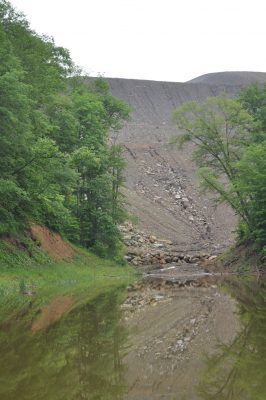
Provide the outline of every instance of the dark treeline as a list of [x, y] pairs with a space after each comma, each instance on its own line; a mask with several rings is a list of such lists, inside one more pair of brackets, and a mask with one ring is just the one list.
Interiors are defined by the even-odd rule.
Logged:
[[0, 203], [0, 235], [24, 231], [33, 220], [63, 234], [69, 239], [95, 251], [102, 256], [114, 256], [118, 254], [120, 243], [117, 225], [124, 217], [123, 203], [119, 191], [122, 181], [122, 172], [124, 165], [121, 146], [108, 144], [108, 134], [109, 130], [118, 131], [122, 123], [129, 115], [129, 108], [120, 100], [111, 95], [107, 83], [101, 78], [91, 80], [86, 84], [73, 63], [67, 50], [56, 46], [51, 38], [39, 35], [31, 29], [25, 17], [14, 10], [9, 2], [0, 0]]

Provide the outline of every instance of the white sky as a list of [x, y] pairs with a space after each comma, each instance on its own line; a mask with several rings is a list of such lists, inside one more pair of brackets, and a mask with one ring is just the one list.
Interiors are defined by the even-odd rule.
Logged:
[[56, 44], [70, 49], [72, 60], [93, 77], [99, 73], [107, 77], [114, 77], [174, 81], [185, 81], [200, 75], [211, 72], [240, 70], [245, 71], [266, 71], [266, 21], [266, 0], [261, 0], [10, 0], [13, 6], [25, 13], [34, 30], [54, 37]]

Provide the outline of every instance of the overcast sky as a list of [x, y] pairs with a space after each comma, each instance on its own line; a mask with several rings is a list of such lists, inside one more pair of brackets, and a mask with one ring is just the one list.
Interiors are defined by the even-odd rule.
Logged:
[[245, 71], [266, 71], [265, 45], [266, 41], [266, 0], [260, 0], [65, 0], [11, 0], [11, 4], [21, 11], [25, 13], [34, 30], [54, 37], [56, 44], [68, 48], [75, 63], [82, 67], [86, 72], [93, 76], [101, 74], [107, 77], [114, 77], [174, 81], [185, 81], [200, 75], [211, 72], [240, 70]]

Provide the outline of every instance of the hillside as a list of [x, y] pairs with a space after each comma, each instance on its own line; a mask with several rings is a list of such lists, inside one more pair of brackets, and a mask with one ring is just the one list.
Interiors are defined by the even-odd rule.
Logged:
[[236, 220], [231, 210], [224, 206], [215, 207], [208, 197], [200, 193], [195, 166], [191, 161], [191, 150], [179, 151], [169, 143], [172, 136], [178, 133], [171, 120], [172, 111], [184, 102], [189, 100], [202, 101], [208, 97], [217, 95], [220, 91], [225, 91], [231, 95], [235, 95], [241, 88], [255, 79], [266, 81], [266, 73], [227, 72], [205, 75], [186, 83], [161, 82], [110, 78], [108, 80], [112, 94], [125, 100], [133, 109], [131, 121], [127, 123], [116, 139], [124, 144], [127, 163], [125, 192], [129, 203], [129, 210], [138, 218], [140, 228], [161, 238], [172, 240], [179, 249], [192, 252], [205, 249], [212, 252], [216, 252], [232, 243]]
[[227, 72], [222, 72], [206, 74], [198, 77], [189, 81], [188, 83], [203, 83], [211, 85], [222, 85], [245, 86], [253, 82], [257, 82], [261, 84], [266, 83], [266, 73], [262, 72], [238, 71], [225, 71]]

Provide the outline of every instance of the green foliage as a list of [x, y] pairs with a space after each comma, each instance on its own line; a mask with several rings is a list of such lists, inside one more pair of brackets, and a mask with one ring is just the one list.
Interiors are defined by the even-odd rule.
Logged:
[[238, 164], [239, 175], [238, 184], [238, 189], [247, 198], [251, 221], [252, 227], [252, 234], [257, 245], [261, 248], [266, 245], [266, 141], [259, 144], [254, 144], [249, 147]]
[[238, 172], [235, 164], [240, 160], [245, 148], [249, 145], [252, 131], [255, 129], [253, 119], [241, 106], [237, 101], [229, 99], [222, 93], [220, 96], [207, 99], [205, 103], [201, 104], [193, 102], [187, 103], [176, 110], [173, 117], [177, 125], [184, 133], [175, 139], [181, 146], [188, 141], [193, 142], [196, 146], [194, 153], [194, 158], [200, 169], [200, 175], [204, 183], [205, 187], [213, 191], [217, 194], [217, 199], [220, 203], [224, 201], [230, 204], [236, 212], [249, 224], [249, 216], [247, 206], [243, 195], [235, 188]]
[[108, 145], [108, 130], [119, 130], [123, 121], [129, 117], [129, 107], [110, 94], [108, 84], [101, 78], [95, 79], [91, 85], [86, 85], [78, 73], [70, 58], [68, 51], [55, 45], [52, 39], [38, 35], [32, 30], [23, 15], [15, 12], [8, 1], [0, 1], [0, 10], [0, 169], [1, 173], [0, 192], [0, 235], [22, 229], [34, 220], [62, 233], [72, 240], [97, 250], [101, 255], [114, 256], [119, 246], [120, 237], [117, 226], [124, 214], [119, 192], [122, 181], [122, 152]]
[[266, 118], [266, 89], [259, 89], [255, 84], [241, 93], [239, 101], [227, 98], [224, 94], [212, 98], [208, 98], [204, 103], [200, 104], [193, 102], [186, 103], [174, 112], [173, 118], [178, 127], [183, 133], [173, 140], [181, 146], [188, 141], [195, 144], [194, 159], [199, 167], [199, 172], [204, 188], [215, 192], [217, 202], [225, 202], [231, 206], [240, 219], [239, 226], [240, 239], [252, 239], [260, 250], [266, 245], [266, 189], [265, 158], [266, 150], [265, 141], [266, 133], [264, 129]]
[[0, 222], [1, 220], [0, 229], [0, 234], [10, 233], [14, 232], [18, 229], [23, 229], [26, 218], [26, 214], [28, 210], [29, 213], [30, 206], [30, 202], [26, 192], [21, 188], [14, 182], [10, 180], [4, 179], [0, 179]]
[[241, 106], [249, 112], [257, 123], [258, 127], [256, 131], [256, 135], [252, 140], [257, 141], [265, 140], [266, 124], [266, 85], [262, 87], [255, 83], [245, 88], [240, 92], [239, 99]]

